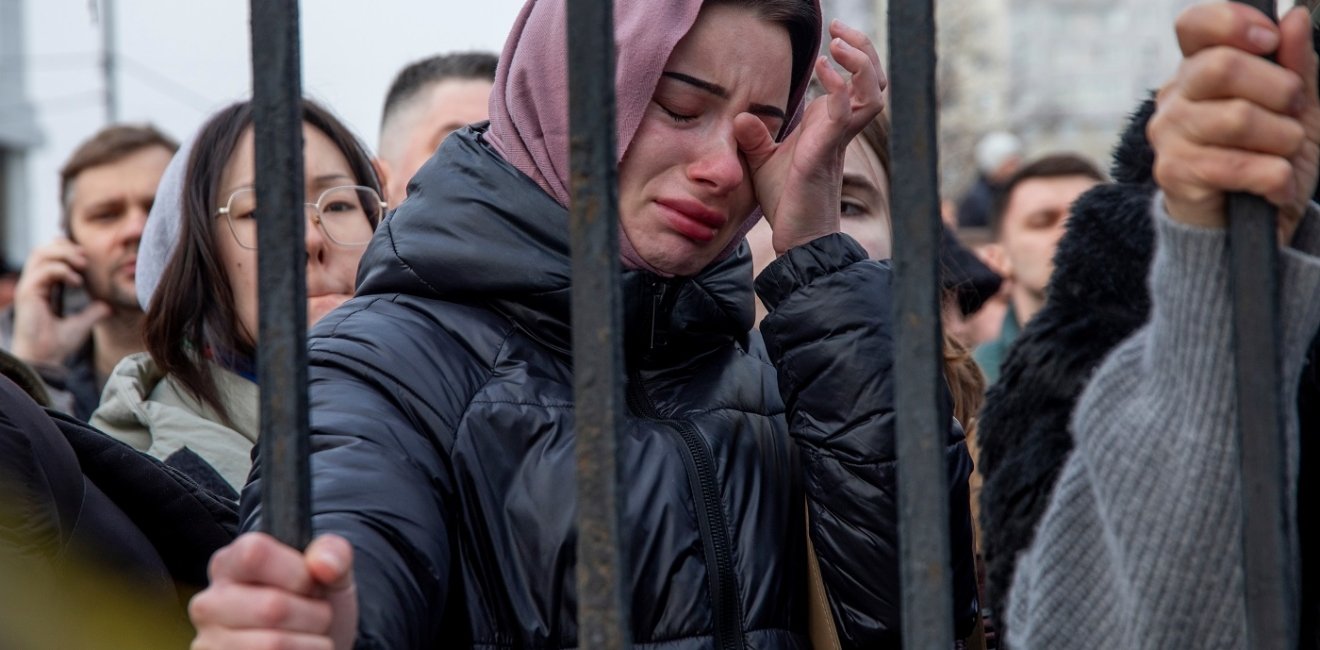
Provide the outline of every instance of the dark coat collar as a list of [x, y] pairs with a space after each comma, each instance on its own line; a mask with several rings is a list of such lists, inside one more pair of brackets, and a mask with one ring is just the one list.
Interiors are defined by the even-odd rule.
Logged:
[[[565, 353], [571, 349], [571, 265], [567, 211], [532, 181], [492, 151], [481, 138], [486, 125], [476, 125], [452, 134], [409, 184], [409, 196], [385, 221], [361, 261], [358, 295], [400, 293], [453, 301], [485, 304], [509, 318], [526, 333], [552, 349]], [[688, 351], [744, 337], [751, 328], [753, 316], [750, 251], [745, 243], [735, 254], [706, 268], [696, 277], [664, 279], [642, 271], [624, 271], [621, 280], [628, 354], [652, 356], [659, 350]]]

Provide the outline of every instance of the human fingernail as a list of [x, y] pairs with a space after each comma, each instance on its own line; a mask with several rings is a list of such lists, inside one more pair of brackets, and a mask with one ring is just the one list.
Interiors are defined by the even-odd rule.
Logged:
[[1248, 41], [1260, 48], [1267, 51], [1272, 51], [1278, 44], [1278, 35], [1273, 31], [1260, 26], [1251, 26], [1247, 33], [1247, 37]]
[[1299, 93], [1293, 97], [1291, 105], [1291, 113], [1295, 115], [1299, 115], [1304, 112], [1306, 105], [1306, 99], [1304, 93]]
[[323, 552], [318, 554], [320, 560], [328, 569], [337, 574], [342, 571], [342, 564], [334, 554], [327, 552]]

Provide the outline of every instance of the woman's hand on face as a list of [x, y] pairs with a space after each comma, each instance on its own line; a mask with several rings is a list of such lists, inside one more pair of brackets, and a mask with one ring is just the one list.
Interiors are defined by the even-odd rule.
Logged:
[[848, 143], [885, 108], [883, 92], [887, 82], [874, 46], [864, 33], [835, 20], [830, 24], [830, 54], [852, 77], [846, 80], [823, 56], [816, 60], [815, 73], [828, 93], [809, 103], [797, 129], [782, 142], [777, 143], [763, 122], [747, 112], [735, 117], [735, 134], [750, 169], [757, 198], [773, 231], [773, 247], [778, 254], [817, 238], [840, 231], [838, 208], [840, 201], [844, 155]]
[[[1174, 77], [1159, 91], [1156, 111], [1146, 131], [1156, 154], [1154, 176], [1163, 190], [1167, 213], [1176, 221], [1203, 227], [1224, 227], [1226, 193], [1240, 191], [1260, 195], [1279, 208], [1280, 240], [1289, 241], [1315, 188], [1320, 167], [1320, 101], [1317, 97], [1317, 65], [1308, 13], [1298, 7], [1286, 14], [1278, 26], [1256, 9], [1236, 3], [1223, 2], [1190, 7], [1178, 17], [1177, 32], [1184, 59]], [[1261, 57], [1275, 53], [1277, 65]]]

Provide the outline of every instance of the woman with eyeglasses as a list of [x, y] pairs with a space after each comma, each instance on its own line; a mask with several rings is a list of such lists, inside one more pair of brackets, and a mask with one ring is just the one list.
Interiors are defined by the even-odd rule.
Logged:
[[[258, 437], [258, 390], [255, 374], [258, 334], [257, 219], [252, 111], [250, 102], [239, 102], [213, 116], [167, 171], [141, 249], [137, 291], [146, 311], [145, 332], [147, 351], [124, 359], [108, 381], [102, 402], [90, 422], [109, 434], [180, 469], [217, 492], [235, 498], [249, 475], [251, 449]], [[309, 326], [353, 295], [358, 262], [385, 208], [367, 151], [350, 131], [325, 109], [306, 99], [303, 104], [305, 208], [301, 215], [266, 215], [262, 218], [306, 218], [307, 281]]]

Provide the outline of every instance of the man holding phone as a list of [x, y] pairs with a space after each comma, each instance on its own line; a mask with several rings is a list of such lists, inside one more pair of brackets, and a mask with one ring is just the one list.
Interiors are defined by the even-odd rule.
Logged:
[[121, 358], [144, 349], [141, 331], [143, 312], [136, 298], [135, 281], [138, 244], [161, 177], [178, 146], [175, 141], [148, 125], [113, 125], [100, 130], [73, 152], [61, 171], [62, 228], [66, 235], [34, 250], [23, 267], [12, 307], [0, 316], [0, 346], [34, 369], [45, 383], [56, 407], [86, 420], [98, 404], [104, 382]]

